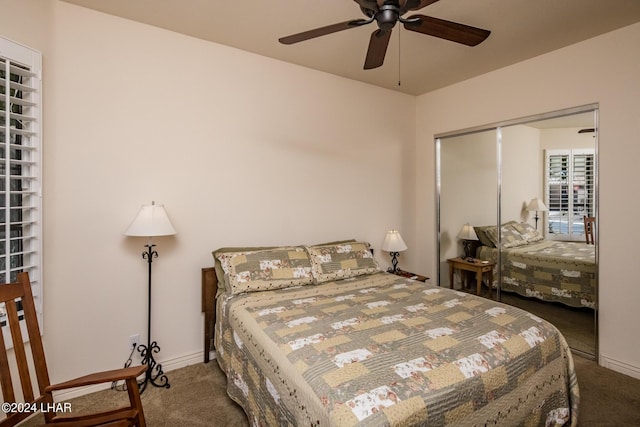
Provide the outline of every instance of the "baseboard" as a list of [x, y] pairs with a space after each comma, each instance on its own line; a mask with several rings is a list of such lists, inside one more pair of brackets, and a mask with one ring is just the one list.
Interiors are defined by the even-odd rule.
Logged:
[[632, 377], [640, 380], [640, 367], [634, 366], [608, 357], [601, 354], [600, 357], [600, 365], [604, 367], [612, 370]]
[[[164, 373], [168, 373], [168, 372], [198, 363], [203, 363], [204, 361], [202, 352], [197, 352], [192, 354], [182, 356], [168, 360], [160, 361]], [[100, 384], [78, 388], [71, 390], [54, 393], [54, 399], [57, 401], [64, 401], [103, 390], [109, 389], [111, 384], [107, 383], [105, 384]], [[215, 352], [211, 352], [210, 355], [211, 359], [215, 359]]]

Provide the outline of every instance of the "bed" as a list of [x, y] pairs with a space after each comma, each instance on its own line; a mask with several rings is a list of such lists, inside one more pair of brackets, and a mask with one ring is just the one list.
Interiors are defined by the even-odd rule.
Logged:
[[[586, 244], [586, 242], [571, 242], [547, 240], [529, 224], [512, 221], [502, 225], [501, 258], [502, 291], [513, 292], [525, 297], [531, 297], [546, 301], [559, 302], [572, 307], [585, 307], [595, 309], [597, 304], [597, 270], [595, 260], [595, 245]], [[498, 256], [496, 227], [475, 227], [481, 245], [476, 252], [477, 259], [496, 261]], [[493, 271], [496, 282], [492, 285], [497, 286], [498, 271]]]
[[549, 323], [525, 311], [487, 299], [390, 274], [379, 269], [365, 242], [345, 242], [312, 246], [273, 248], [227, 248], [215, 252], [216, 266], [202, 269], [205, 322], [205, 363], [209, 358], [213, 336], [217, 362], [227, 377], [227, 394], [243, 407], [252, 425], [332, 426], [515, 425], [576, 426], [578, 421], [579, 391], [571, 353], [562, 335]]

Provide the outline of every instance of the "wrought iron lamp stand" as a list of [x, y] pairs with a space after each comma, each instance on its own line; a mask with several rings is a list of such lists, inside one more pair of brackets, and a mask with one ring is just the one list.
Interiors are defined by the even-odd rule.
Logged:
[[541, 218], [538, 215], [538, 211], [535, 211], [535, 217], [534, 215], [535, 223], [535, 228], [537, 231], [538, 221]]
[[392, 263], [392, 267], [389, 267], [387, 271], [391, 273], [396, 273], [398, 270], [397, 266], [398, 264], [398, 260], [399, 252], [393, 251], [395, 252], [390, 252], [390, 255], [392, 259], [391, 261]]
[[153, 258], [157, 258], [158, 254], [153, 248], [155, 244], [146, 244], [147, 251], [142, 253], [142, 257], [147, 260], [148, 264], [148, 317], [147, 340], [147, 344], [140, 344], [137, 349], [142, 357], [142, 364], [148, 366], [144, 380], [138, 383], [141, 394], [146, 389], [148, 382], [156, 387], [171, 388], [167, 377], [163, 372], [161, 364], [157, 363], [154, 357], [154, 353], [157, 353], [161, 350], [156, 341], [151, 341], [151, 278]]

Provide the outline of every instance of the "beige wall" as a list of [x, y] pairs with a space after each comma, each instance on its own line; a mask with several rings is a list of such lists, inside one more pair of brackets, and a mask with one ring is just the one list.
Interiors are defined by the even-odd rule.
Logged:
[[52, 13], [55, 2], [51, 1], [33, 0], [0, 0], [0, 35], [23, 45], [42, 51], [51, 49], [52, 28], [53, 18]]
[[433, 256], [435, 245], [434, 173], [432, 168], [422, 166], [434, 164], [433, 136], [441, 133], [597, 102], [600, 108], [599, 178], [600, 300], [600, 363], [617, 370], [640, 377], [640, 335], [630, 332], [629, 326], [638, 323], [637, 314], [640, 310], [640, 291], [635, 270], [628, 267], [636, 263], [636, 243], [640, 237], [637, 230], [629, 226], [628, 212], [639, 212], [640, 202], [637, 197], [629, 197], [629, 180], [637, 180], [634, 173], [640, 153], [640, 128], [638, 100], [640, 96], [640, 54], [636, 46], [640, 38], [640, 23], [617, 31], [418, 97], [417, 116], [417, 155], [416, 198], [416, 234], [421, 237], [417, 250], [411, 252], [410, 265], [414, 267], [425, 262], [431, 265], [421, 273], [435, 275], [436, 260]]
[[[441, 218], [440, 227], [441, 236], [440, 261], [444, 269], [447, 265], [446, 259], [458, 256], [463, 253], [463, 247], [457, 235], [465, 223], [478, 226], [496, 224], [497, 212], [497, 166], [496, 143], [497, 132], [492, 130], [441, 139], [440, 158], [442, 167], [440, 209]], [[440, 284], [449, 283], [447, 274], [442, 274]]]
[[541, 147], [543, 150], [548, 149], [593, 149], [595, 145], [595, 133], [577, 133], [582, 128], [572, 128], [552, 129], [542, 129], [540, 132]]
[[[541, 157], [540, 138], [540, 130], [526, 126], [517, 125], [508, 127], [502, 128], [502, 148], [501, 205], [501, 219], [503, 223], [512, 220], [529, 222], [531, 226], [535, 224], [534, 213], [526, 211], [526, 206], [532, 198], [537, 197], [542, 199], [544, 195], [543, 186], [543, 165]], [[538, 230], [542, 232], [544, 230], [542, 222], [539, 221]]]

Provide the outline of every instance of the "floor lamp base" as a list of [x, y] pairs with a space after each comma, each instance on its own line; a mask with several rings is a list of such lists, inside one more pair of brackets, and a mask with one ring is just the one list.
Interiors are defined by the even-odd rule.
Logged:
[[171, 388], [167, 378], [162, 369], [162, 365], [156, 362], [153, 356], [153, 353], [158, 353], [160, 349], [155, 340], [148, 345], [143, 344], [138, 346], [138, 350], [142, 358], [142, 365], [147, 365], [148, 369], [145, 373], [145, 379], [137, 383], [141, 394], [146, 388], [148, 383], [156, 387], [165, 388]]

